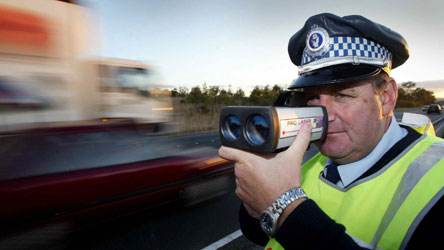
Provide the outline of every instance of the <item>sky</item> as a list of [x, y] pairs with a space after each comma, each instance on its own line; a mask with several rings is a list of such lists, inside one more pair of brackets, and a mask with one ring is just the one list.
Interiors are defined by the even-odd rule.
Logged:
[[143, 61], [156, 69], [161, 82], [170, 88], [202, 86], [218, 86], [235, 91], [240, 87], [248, 93], [254, 86], [277, 85], [285, 88], [298, 76], [297, 67], [290, 62], [287, 49], [289, 38], [301, 28], [308, 17], [319, 13], [328, 12], [341, 16], [355, 14], [362, 15], [399, 33], [406, 39], [410, 50], [410, 57], [405, 64], [393, 70], [391, 75], [400, 83], [408, 81], [424, 82], [418, 86], [434, 91], [436, 97], [444, 97], [444, 1], [440, 0], [419, 1], [415, 0], [374, 0], [370, 1], [350, 0], [339, 1], [329, 0], [312, 0], [308, 1], [292, 0], [136, 0], [88, 0], [89, 5], [96, 15], [101, 43], [99, 55]]

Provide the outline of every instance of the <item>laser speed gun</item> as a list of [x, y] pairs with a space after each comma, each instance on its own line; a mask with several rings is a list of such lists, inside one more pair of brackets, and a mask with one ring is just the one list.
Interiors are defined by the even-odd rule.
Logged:
[[300, 98], [300, 93], [292, 93], [284, 92], [272, 106], [230, 106], [224, 107], [221, 111], [219, 125], [219, 129], [222, 145], [246, 150], [256, 152], [267, 153], [279, 151], [286, 149], [293, 141], [304, 123], [312, 123], [311, 141], [323, 140], [326, 134], [328, 121], [326, 109], [322, 106], [296, 106], [295, 102], [290, 100], [296, 98]]

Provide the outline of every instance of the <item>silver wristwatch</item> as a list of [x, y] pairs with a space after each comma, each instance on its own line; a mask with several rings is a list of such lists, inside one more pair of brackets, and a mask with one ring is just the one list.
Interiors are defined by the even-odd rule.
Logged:
[[267, 209], [262, 212], [260, 219], [261, 226], [264, 232], [269, 236], [273, 236], [276, 231], [279, 218], [285, 208], [289, 205], [296, 200], [307, 196], [302, 188], [298, 187], [290, 190], [284, 193], [274, 201], [272, 205]]

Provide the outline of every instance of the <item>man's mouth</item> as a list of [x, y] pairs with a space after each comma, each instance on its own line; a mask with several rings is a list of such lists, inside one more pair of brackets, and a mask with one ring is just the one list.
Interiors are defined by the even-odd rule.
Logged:
[[343, 131], [328, 131], [327, 134], [334, 134], [343, 133]]

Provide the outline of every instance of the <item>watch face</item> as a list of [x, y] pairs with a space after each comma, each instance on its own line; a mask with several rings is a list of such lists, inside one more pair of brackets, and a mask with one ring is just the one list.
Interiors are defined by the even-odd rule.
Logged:
[[275, 230], [276, 225], [275, 220], [272, 214], [267, 210], [268, 211], [265, 211], [261, 214], [260, 221], [263, 231], [268, 235], [273, 235]]
[[272, 230], [272, 220], [269, 214], [265, 213], [264, 212], [261, 216], [261, 224], [264, 230], [264, 231], [271, 232]]

